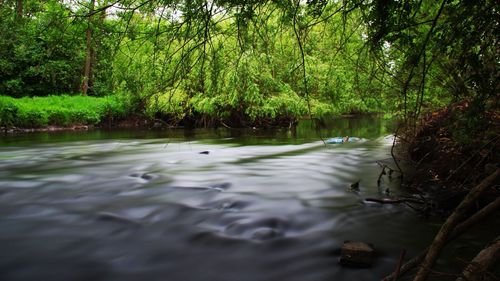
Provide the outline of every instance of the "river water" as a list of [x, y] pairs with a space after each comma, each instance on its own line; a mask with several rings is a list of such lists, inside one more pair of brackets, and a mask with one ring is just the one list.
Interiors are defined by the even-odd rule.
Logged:
[[[409, 255], [415, 255], [430, 242], [438, 227], [436, 223], [422, 219], [406, 206], [369, 204], [362, 200], [368, 197], [383, 198], [387, 188], [393, 196], [401, 193], [398, 182], [383, 176], [381, 188], [376, 183], [381, 170], [376, 161], [390, 159], [390, 123], [375, 117], [334, 119], [318, 131], [306, 120], [293, 130], [229, 130], [104, 131], [45, 133], [1, 137], [0, 146], [0, 280], [103, 280], [242, 281], [377, 280], [394, 270], [401, 249], [406, 249]], [[339, 249], [345, 239], [371, 242], [379, 254], [372, 268], [346, 268], [338, 265]], [[325, 146], [320, 138], [346, 135], [361, 137], [361, 142]], [[350, 190], [350, 184], [360, 180], [359, 191]]]

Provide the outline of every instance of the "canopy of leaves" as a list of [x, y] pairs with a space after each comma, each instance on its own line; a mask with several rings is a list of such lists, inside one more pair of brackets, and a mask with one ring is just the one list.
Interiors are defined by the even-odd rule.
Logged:
[[[499, 17], [495, 1], [465, 1], [379, 0], [375, 1], [293, 0], [264, 1], [260, 0], [144, 0], [79, 2], [52, 0], [44, 2], [3, 0], [0, 5], [0, 93], [15, 97], [69, 93], [76, 94], [80, 91], [85, 57], [85, 32], [90, 28], [92, 32], [92, 67], [90, 95], [116, 94], [128, 100], [153, 117], [180, 120], [188, 116], [213, 120], [232, 120], [239, 125], [282, 118], [289, 120], [307, 114], [319, 117], [328, 114], [381, 111], [399, 113], [407, 120], [415, 120], [424, 110], [462, 99], [471, 100], [471, 115], [498, 106], [499, 54], [498, 47]], [[18, 8], [19, 2], [24, 3], [22, 13]]]

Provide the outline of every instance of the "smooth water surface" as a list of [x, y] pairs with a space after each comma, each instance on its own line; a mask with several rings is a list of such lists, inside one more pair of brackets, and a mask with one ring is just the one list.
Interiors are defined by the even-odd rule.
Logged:
[[[394, 270], [401, 249], [407, 249], [409, 256], [418, 253], [432, 238], [437, 226], [421, 219], [406, 206], [370, 204], [362, 201], [368, 197], [383, 198], [388, 187], [392, 194], [399, 194], [398, 183], [384, 176], [380, 189], [376, 183], [381, 170], [376, 161], [390, 159], [390, 129], [383, 120], [370, 117], [361, 119], [338, 119], [331, 122], [322, 131], [316, 131], [306, 121], [294, 130], [241, 130], [105, 131], [46, 133], [1, 137], [0, 153], [0, 280], [91, 280], [254, 281], [275, 280], [298, 281], [319, 280], [376, 280]], [[344, 240], [358, 240], [373, 243], [379, 254], [374, 267], [362, 269], [345, 268], [338, 265], [339, 249]], [[346, 135], [364, 138], [360, 142], [326, 146], [320, 138]], [[350, 184], [361, 179], [359, 192], [350, 190]]]

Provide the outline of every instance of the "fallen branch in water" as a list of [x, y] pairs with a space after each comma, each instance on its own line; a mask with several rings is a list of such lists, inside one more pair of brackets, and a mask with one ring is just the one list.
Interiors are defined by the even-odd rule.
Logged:
[[220, 119], [221, 126], [222, 124], [225, 128], [232, 129], [232, 127], [231, 127], [226, 124], [221, 120]]
[[394, 137], [390, 152], [395, 164], [396, 164], [397, 169], [399, 170], [401, 182], [403, 179], [403, 172], [394, 153], [394, 149], [396, 144], [396, 141], [398, 137], [398, 133], [401, 127], [401, 123], [396, 130], [395, 134], [394, 132]]
[[421, 201], [422, 200], [408, 198], [400, 199], [383, 199], [371, 198], [367, 198], [363, 200], [366, 202], [373, 202], [383, 204], [395, 204], [408, 203], [425, 204], [425, 202]]
[[[498, 210], [500, 207], [500, 196], [496, 200], [490, 203], [463, 222], [461, 223], [454, 229], [446, 243], [448, 243], [459, 237], [461, 235], [467, 230]], [[403, 275], [420, 264], [425, 257], [429, 248], [429, 247], [422, 252], [418, 255], [405, 263], [400, 269], [399, 276]], [[396, 275], [395, 271], [384, 278], [383, 281], [389, 281], [393, 280]]]
[[393, 280], [393, 281], [397, 281], [397, 279], [399, 276], [400, 271], [404, 258], [406, 254], [406, 250], [404, 248], [401, 252], [397, 265], [396, 269], [394, 273], [395, 274]]
[[386, 170], [387, 166], [385, 165], [383, 165], [382, 168], [382, 170], [378, 177], [377, 182], [377, 186], [380, 187], [381, 180], [382, 176], [386, 174], [385, 168]]

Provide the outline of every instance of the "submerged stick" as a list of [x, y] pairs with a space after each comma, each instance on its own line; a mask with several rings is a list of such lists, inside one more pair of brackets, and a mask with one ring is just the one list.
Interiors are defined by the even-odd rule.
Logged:
[[383, 165], [382, 168], [382, 170], [378, 177], [377, 182], [377, 186], [380, 187], [381, 180], [382, 176], [386, 174], [385, 170], [387, 166], [385, 165]]
[[416, 199], [408, 199], [410, 198], [402, 199], [383, 199], [371, 198], [367, 198], [363, 201], [369, 202], [373, 202], [383, 204], [393, 204], [410, 203], [423, 204], [426, 203]]
[[400, 271], [404, 258], [406, 254], [406, 250], [404, 249], [403, 249], [400, 254], [399, 260], [395, 271], [395, 275], [393, 279], [395, 281], [397, 281], [397, 279], [399, 276]]
[[398, 136], [398, 132], [399, 132], [401, 126], [399, 125], [394, 134], [394, 137], [393, 142], [391, 148], [391, 155], [394, 161], [394, 162], [400, 173], [400, 178], [402, 182], [403, 179], [403, 172], [394, 153], [394, 149], [396, 144], [396, 140]]

